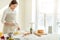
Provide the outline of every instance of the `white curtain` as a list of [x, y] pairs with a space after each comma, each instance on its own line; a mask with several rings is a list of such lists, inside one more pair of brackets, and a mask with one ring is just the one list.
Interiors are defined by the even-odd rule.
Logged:
[[[60, 20], [60, 0], [34, 0], [36, 4], [35, 7], [36, 5], [36, 10], [35, 8], [36, 12], [35, 10], [36, 13], [33, 12], [35, 11], [31, 11], [34, 13], [31, 14], [34, 14], [33, 16], [36, 15], [35, 16], [35, 22], [37, 26], [33, 27], [39, 29], [43, 29], [47, 32], [48, 32], [48, 28], [50, 25], [53, 29], [53, 31], [52, 29], [53, 33], [58, 33], [60, 30], [58, 29], [59, 25], [58, 26], [57, 21], [59, 24]], [[33, 17], [32, 17], [33, 21], [34, 19]], [[33, 4], [32, 6], [34, 6]], [[32, 1], [32, 3], [33, 3], [33, 2]]]

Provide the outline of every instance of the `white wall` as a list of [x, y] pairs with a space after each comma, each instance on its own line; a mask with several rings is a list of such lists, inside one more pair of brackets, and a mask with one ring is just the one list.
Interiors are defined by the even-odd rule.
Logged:
[[29, 28], [31, 24], [30, 24], [32, 21], [32, 0], [25, 0], [25, 26], [28, 31], [29, 29]]
[[12, 1], [10, 0], [0, 0], [0, 9], [4, 7]]
[[21, 12], [20, 16], [21, 20], [21, 25], [24, 30], [28, 30], [29, 26], [30, 26], [29, 23], [31, 23], [32, 13], [32, 0], [20, 0], [20, 14]]

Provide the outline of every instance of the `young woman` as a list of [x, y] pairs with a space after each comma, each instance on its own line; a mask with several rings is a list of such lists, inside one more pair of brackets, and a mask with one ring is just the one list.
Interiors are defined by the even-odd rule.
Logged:
[[16, 19], [16, 13], [15, 8], [16, 8], [18, 4], [16, 0], [12, 0], [10, 4], [9, 3], [9, 7], [5, 10], [2, 18], [2, 22], [4, 25], [3, 32], [6, 33], [13, 32], [17, 27], [18, 29], [18, 26], [15, 19]]

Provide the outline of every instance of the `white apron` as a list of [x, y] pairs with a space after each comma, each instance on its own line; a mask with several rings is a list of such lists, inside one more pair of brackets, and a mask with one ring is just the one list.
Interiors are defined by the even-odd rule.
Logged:
[[9, 8], [5, 10], [3, 15], [2, 20], [3, 23], [7, 22], [11, 22], [15, 24], [14, 26], [6, 25], [4, 23], [3, 31], [5, 34], [11, 32], [13, 32], [15, 29], [17, 24], [16, 21], [16, 12], [15, 11], [11, 11], [11, 9]]

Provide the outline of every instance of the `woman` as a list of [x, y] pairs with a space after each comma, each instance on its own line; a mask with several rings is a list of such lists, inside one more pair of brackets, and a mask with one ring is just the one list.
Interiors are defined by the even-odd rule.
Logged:
[[[13, 32], [18, 26], [15, 19], [16, 19], [16, 15], [15, 8], [16, 8], [18, 4], [16, 0], [12, 0], [10, 4], [9, 3], [9, 8], [7, 8], [4, 12], [2, 19], [2, 23], [4, 24], [3, 32], [6, 34], [7, 33]], [[19, 28], [18, 27], [18, 29], [19, 29]]]

